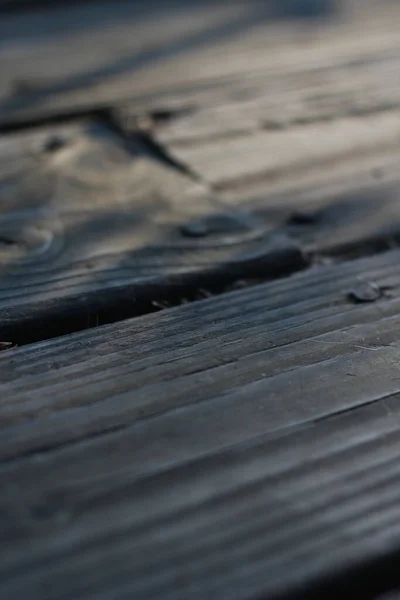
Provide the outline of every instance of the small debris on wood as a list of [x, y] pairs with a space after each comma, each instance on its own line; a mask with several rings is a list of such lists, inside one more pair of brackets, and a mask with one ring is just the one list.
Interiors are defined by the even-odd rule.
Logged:
[[365, 281], [361, 281], [356, 284], [356, 286], [349, 291], [348, 295], [350, 299], [356, 302], [373, 302], [381, 298], [385, 294], [386, 289], [382, 288], [375, 283]]
[[61, 135], [53, 135], [45, 142], [44, 147], [44, 151], [47, 152], [55, 152], [62, 148], [66, 145], [67, 141], [66, 137]]
[[224, 292], [226, 292], [238, 290], [249, 287], [258, 283], [262, 282], [262, 280], [260, 279], [239, 279], [228, 285], [224, 288]]
[[163, 310], [171, 307], [174, 306], [166, 301], [163, 301], [153, 300], [151, 303], [153, 306], [161, 310]]
[[15, 347], [12, 342], [0, 342], [0, 351], [6, 350]]
[[334, 257], [316, 254], [311, 256], [311, 265], [314, 266], [329, 266], [333, 265], [337, 262]]

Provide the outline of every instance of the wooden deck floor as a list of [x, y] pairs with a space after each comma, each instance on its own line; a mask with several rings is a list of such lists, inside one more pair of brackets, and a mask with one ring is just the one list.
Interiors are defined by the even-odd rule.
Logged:
[[400, 174], [400, 5], [389, 0], [271, 0], [186, 2], [182, 0], [50, 2], [0, 2], [0, 598], [15, 600], [154, 600], [250, 600], [336, 597], [395, 598], [400, 585]]

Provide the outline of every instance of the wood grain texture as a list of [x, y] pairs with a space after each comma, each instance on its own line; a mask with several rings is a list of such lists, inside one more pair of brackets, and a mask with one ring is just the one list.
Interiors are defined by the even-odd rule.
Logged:
[[[273, 430], [384, 395], [399, 392], [397, 378], [383, 374], [397, 372], [398, 276], [398, 250], [380, 256], [329, 267], [319, 267], [283, 280], [139, 318], [0, 354], [0, 376], [4, 401], [0, 409], [0, 455], [3, 459], [126, 425], [136, 420], [161, 415], [145, 424], [139, 422], [137, 428], [147, 437], [148, 427], [156, 427], [162, 444], [167, 421], [179, 435], [168, 451], [188, 454], [192, 444], [194, 452], [245, 438], [266, 430]], [[361, 281], [374, 281], [388, 292], [375, 302], [357, 305], [347, 294]], [[309, 385], [327, 387], [321, 399], [319, 390], [309, 401]], [[167, 461], [167, 454], [156, 451], [155, 460]], [[296, 400], [300, 386], [305, 395], [302, 401]], [[210, 435], [204, 437], [201, 423], [210, 430]], [[149, 469], [149, 457], [138, 463]], [[143, 445], [143, 452], [152, 451], [152, 445]], [[214, 418], [219, 411], [227, 421]], [[283, 394], [286, 404], [279, 400]], [[265, 413], [267, 421], [259, 418]]]
[[[257, 263], [271, 274], [304, 266], [304, 259], [295, 242], [271, 230], [271, 225], [261, 219], [253, 221], [239, 210], [225, 206], [202, 185], [159, 160], [137, 138], [126, 141], [104, 124], [97, 122], [84, 122], [63, 126], [51, 127], [5, 136], [0, 139], [0, 337], [14, 341], [26, 337], [27, 328], [67, 315], [107, 309], [120, 301], [131, 307], [130, 314], [134, 313], [134, 305], [144, 296], [158, 293], [223, 270], [226, 277], [242, 274], [248, 264]], [[200, 239], [195, 230], [204, 218], [210, 231]], [[187, 226], [194, 227], [196, 234], [189, 236], [182, 230]]]
[[[1, 406], [0, 410], [1, 486], [0, 535], [2, 539], [0, 589], [5, 597], [48, 599], [69, 597], [102, 598], [229, 598], [278, 597], [351, 574], [354, 586], [363, 589], [364, 574], [399, 550], [398, 460], [399, 442], [399, 254], [397, 250], [376, 257], [311, 269], [280, 281], [262, 285], [152, 315], [0, 353]], [[354, 303], [347, 294], [362, 280], [391, 291], [372, 303]]]
[[[361, 184], [359, 175], [335, 178], [329, 183], [298, 186], [297, 192], [240, 194], [224, 196], [157, 158], [136, 135], [126, 139], [102, 122], [81, 122], [65, 125], [49, 126], [0, 138], [0, 338], [13, 342], [42, 339], [63, 331], [65, 316], [78, 328], [87, 327], [87, 314], [122, 310], [119, 318], [134, 313], [142, 300], [188, 287], [213, 285], [238, 277], [260, 276], [267, 278], [305, 267], [311, 254], [354, 254], [384, 249], [398, 242], [400, 228], [398, 168], [396, 154], [391, 164], [386, 161], [384, 179], [378, 181], [370, 171]], [[308, 221], [295, 218], [299, 210], [312, 216]]]
[[[395, 75], [399, 68], [398, 5], [387, 0], [350, 1], [188, 2], [140, 1], [62, 4], [0, 15], [0, 124], [4, 132], [15, 123], [113, 106], [113, 119], [79, 120], [0, 137], [0, 340], [37, 339], [56, 334], [59, 320], [114, 309], [120, 319], [143, 299], [212, 281], [220, 283], [236, 277], [271, 277], [310, 266], [289, 277], [176, 308], [55, 339], [0, 352], [0, 597], [15, 599], [254, 600], [310, 596], [377, 594], [400, 583], [393, 560], [399, 557], [400, 281], [399, 88]], [[364, 254], [375, 255], [342, 263], [334, 261]]]
[[[303, 115], [306, 123], [302, 124], [300, 116], [285, 127], [269, 130], [269, 126], [264, 126], [260, 118], [259, 125], [246, 127], [246, 115], [252, 115], [252, 109], [245, 106], [235, 105], [231, 122], [228, 107], [205, 110], [201, 113], [179, 117], [156, 133], [157, 138], [177, 160], [183, 162], [215, 188], [221, 190], [245, 193], [255, 184], [271, 191], [297, 186], [306, 176], [310, 182], [366, 171], [368, 167], [373, 172], [386, 165], [398, 161], [397, 150], [400, 130], [397, 110], [334, 118], [311, 118], [309, 124], [304, 110]], [[243, 127], [243, 131], [233, 135], [229, 134], [231, 123], [233, 127]], [[220, 118], [221, 113], [225, 115], [225, 120]], [[275, 111], [279, 116], [280, 112], [277, 107]], [[209, 133], [214, 128], [214, 135]], [[220, 124], [213, 128], [215, 122]]]
[[174, 0], [131, 1], [49, 5], [36, 10], [2, 15], [0, 28], [2, 77], [0, 91], [1, 123], [80, 110], [95, 106], [109, 106], [124, 100], [133, 100], [139, 112], [187, 106], [258, 97], [260, 89], [275, 97], [277, 92], [283, 97], [294, 88], [303, 90], [310, 87], [323, 93], [348, 86], [348, 91], [357, 96], [373, 94], [389, 85], [392, 89], [389, 102], [399, 104], [399, 88], [393, 75], [398, 69], [400, 47], [397, 32], [399, 6], [388, 0], [357, 1], [337, 0], [252, 0], [244, 4], [236, 0], [212, 2], [186, 2]]
[[[269, 107], [267, 98], [261, 96], [254, 101], [256, 108], [246, 102], [205, 108], [181, 114], [163, 122], [137, 120], [129, 107], [116, 112], [126, 131], [147, 127], [155, 138], [174, 159], [184, 164], [210, 186], [228, 206], [244, 208], [257, 216], [267, 217], [272, 222], [277, 218], [286, 233], [301, 243], [303, 249], [320, 252], [344, 252], [358, 246], [366, 250], [383, 241], [396, 238], [399, 221], [398, 180], [400, 157], [398, 150], [399, 127], [398, 110], [384, 108], [372, 99], [370, 106], [357, 112], [357, 104], [370, 102], [361, 95], [352, 101], [338, 98], [327, 95], [310, 107], [294, 97], [292, 106], [285, 106], [285, 101], [278, 102], [278, 93], [274, 105]], [[296, 211], [309, 215], [302, 220], [291, 219]], [[281, 123], [267, 126], [275, 116]], [[335, 234], [326, 236], [328, 226]]]
[[176, 465], [167, 472], [155, 474], [137, 481], [130, 477], [133, 455], [126, 455], [124, 467], [107, 473], [87, 473], [80, 480], [69, 473], [67, 480], [53, 473], [53, 489], [46, 488], [43, 459], [33, 466], [22, 462], [2, 472], [3, 481], [8, 481], [2, 503], [4, 519], [3, 538], [8, 547], [1, 566], [2, 590], [18, 599], [29, 588], [33, 598], [67, 598], [69, 594], [90, 598], [97, 597], [177, 598], [194, 597], [247, 599], [264, 595], [273, 598], [292, 592], [299, 594], [304, 588], [359, 570], [355, 588], [366, 589], [365, 572], [371, 573], [370, 591], [385, 584], [372, 576], [377, 561], [390, 558], [398, 549], [398, 401], [398, 396], [325, 421], [275, 440], [261, 439], [191, 463]]
[[[399, 132], [398, 113], [400, 105], [399, 89], [394, 75], [400, 61], [400, 47], [393, 43], [390, 19], [396, 19], [394, 3], [343, 3], [335, 5], [334, 13], [305, 26], [300, 24], [296, 34], [284, 35], [279, 24], [260, 21], [247, 34], [233, 40], [224, 62], [230, 65], [231, 57], [236, 67], [235, 75], [221, 77], [218, 93], [211, 84], [202, 91], [193, 88], [193, 99], [181, 97], [181, 101], [169, 104], [161, 100], [155, 113], [151, 114], [151, 102], [142, 112], [137, 99], [115, 110], [126, 129], [146, 128], [178, 160], [186, 165], [216, 189], [224, 191], [228, 196], [247, 196], [253, 188], [267, 194], [290, 189], [297, 191], [299, 185], [320, 183], [356, 174], [362, 181], [371, 172], [379, 174], [388, 165], [398, 164], [397, 152]], [[218, 69], [219, 52], [214, 52], [214, 57], [203, 70]], [[269, 45], [269, 39], [274, 41], [273, 49]], [[383, 42], [379, 49], [377, 43], [379, 39]], [[248, 71], [241, 72], [245, 63]], [[240, 50], [241, 60], [235, 53]]]
[[[0, 25], [2, 73], [0, 111], [5, 122], [87, 109], [132, 96], [136, 102], [113, 112], [126, 131], [134, 131], [130, 140], [124, 139], [109, 124], [80, 122], [1, 137], [0, 147], [0, 339], [23, 343], [87, 326], [88, 314], [122, 312], [118, 318], [140, 311], [141, 300], [218, 280], [255, 275], [267, 278], [303, 267], [311, 253], [357, 253], [390, 247], [399, 237], [398, 173], [399, 169], [396, 67], [400, 48], [394, 23], [398, 9], [391, 3], [343, 3], [315, 2], [318, 19], [302, 20], [294, 2], [253, 2], [244, 7], [242, 3], [152, 3], [132, 2], [62, 5], [6, 14]], [[199, 181], [151, 153], [137, 131], [154, 107], [147, 94], [156, 94], [160, 115], [175, 107], [179, 112], [165, 125], [150, 121], [150, 133], [178, 162], [189, 165]], [[313, 223], [293, 223], [292, 214], [299, 209], [316, 215]], [[172, 106], [160, 90], [179, 94], [182, 100]], [[182, 96], [183, 87], [197, 98], [194, 105]], [[37, 83], [38, 69], [50, 81]], [[75, 325], [63, 323], [68, 314]], [[68, 139], [58, 147], [57, 137]]]

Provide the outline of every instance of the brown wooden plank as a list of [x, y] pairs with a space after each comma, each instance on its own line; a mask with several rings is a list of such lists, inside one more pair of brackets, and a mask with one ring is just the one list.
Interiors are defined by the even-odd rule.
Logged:
[[360, 96], [391, 86], [390, 103], [399, 104], [399, 88], [392, 74], [398, 70], [399, 44], [396, 25], [400, 11], [395, 2], [378, 0], [357, 2], [320, 0], [308, 2], [310, 20], [301, 14], [301, 2], [290, 0], [251, 1], [244, 4], [235, 0], [212, 2], [154, 1], [150, 2], [127, 1], [48, 6], [29, 11], [2, 15], [0, 27], [2, 77], [0, 95], [1, 123], [112, 104], [122, 100], [134, 100], [138, 111], [159, 110], [243, 98], [255, 98], [261, 88], [276, 97], [277, 92], [283, 97], [295, 87], [304, 89], [309, 86], [340, 89], [344, 85]]
[[[22, 598], [28, 589], [34, 598], [74, 597], [197, 598], [226, 598], [279, 597], [348, 575], [357, 590], [365, 588], [365, 569], [380, 568], [380, 561], [398, 552], [399, 350], [399, 250], [338, 265], [317, 267], [285, 279], [113, 325], [0, 353], [1, 406], [0, 411], [1, 485], [0, 533], [4, 549], [0, 566], [0, 589], [5, 597]], [[362, 281], [374, 282], [378, 289], [392, 288], [373, 302], [356, 303], [349, 294]], [[378, 576], [373, 580], [378, 592], [385, 583]]]

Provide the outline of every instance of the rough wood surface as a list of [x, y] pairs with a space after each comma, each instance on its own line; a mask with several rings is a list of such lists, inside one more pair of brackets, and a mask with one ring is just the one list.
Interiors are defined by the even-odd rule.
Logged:
[[[82, 123], [54, 126], [1, 137], [0, 142], [0, 264], [0, 335], [4, 341], [36, 340], [65, 329], [54, 322], [65, 317], [87, 319], [88, 313], [106, 312], [119, 306], [122, 314], [133, 314], [144, 298], [157, 299], [158, 295], [187, 286], [207, 287], [207, 283], [254, 275], [266, 278], [304, 267], [310, 254], [355, 254], [388, 248], [399, 239], [400, 226], [398, 168], [400, 157], [392, 153], [381, 180], [377, 179], [375, 171], [365, 164], [366, 174], [361, 183], [359, 175], [332, 177], [329, 183], [311, 185], [308, 175], [302, 185], [300, 172], [297, 192], [263, 192], [222, 196], [154, 155], [137, 137], [124, 138], [103, 122]], [[79, 329], [88, 324], [79, 321]]]
[[[134, 314], [136, 303], [153, 289], [153, 295], [197, 278], [224, 270], [221, 277], [232, 277], [236, 269], [240, 275], [247, 265], [258, 261], [268, 275], [304, 265], [304, 258], [294, 242], [283, 236], [276, 236], [264, 219], [254, 219], [234, 208], [227, 208], [201, 184], [159, 160], [137, 139], [126, 141], [102, 123], [88, 122], [40, 129], [6, 136], [0, 138], [0, 335], [4, 340], [33, 339], [27, 328], [41, 325], [41, 321], [106, 309], [122, 300]], [[198, 231], [205, 218], [209, 229], [203, 237]]]
[[[261, 114], [267, 119], [269, 108], [261, 109], [260, 114], [245, 104], [206, 109], [173, 119], [170, 124], [156, 128], [155, 135], [173, 157], [186, 165], [216, 189], [243, 195], [255, 186], [271, 191], [294, 188], [307, 177], [310, 183], [353, 174], [385, 172], [385, 168], [398, 161], [397, 153], [400, 130], [398, 110], [382, 110], [365, 114], [360, 110], [360, 116], [347, 114], [323, 118], [316, 114], [307, 116], [307, 109], [299, 108], [299, 116], [281, 128], [264, 125]], [[277, 105], [271, 111], [271, 118], [286, 119]], [[235, 132], [235, 128], [243, 130]]]
[[[363, 259], [338, 266], [316, 268], [286, 279], [116, 324], [0, 354], [0, 367], [3, 401], [0, 414], [1, 432], [1, 456], [5, 458], [90, 435], [183, 406], [168, 417], [184, 438], [186, 456], [189, 452], [193, 428], [199, 431], [205, 449], [214, 443], [210, 432], [214, 426], [217, 445], [227, 437], [232, 442], [262, 430], [279, 428], [321, 414], [397, 391], [398, 383], [396, 377], [383, 377], [383, 370], [396, 371], [399, 274], [397, 267], [399, 252], [394, 251], [375, 258]], [[376, 302], [358, 303], [348, 295], [364, 281], [370, 281], [383, 290]], [[206, 437], [202, 432], [202, 413], [215, 424]], [[315, 405], [308, 384], [326, 389], [322, 398], [316, 393]], [[213, 417], [219, 411], [233, 420], [229, 427]], [[294, 400], [300, 381], [304, 392], [304, 401]], [[260, 420], [264, 402], [268, 422]], [[163, 417], [149, 422], [162, 428]], [[245, 420], [237, 419], [237, 411], [244, 411]], [[330, 388], [323, 373], [336, 384]], [[374, 364], [382, 375], [376, 376]], [[148, 462], [138, 462], [147, 469]]]
[[[338, 596], [373, 597], [400, 585], [395, 561], [400, 555], [399, 455], [400, 389], [400, 238], [399, 67], [398, 4], [389, 0], [272, 0], [184, 2], [180, 0], [26, 3], [24, 10], [7, 10], [0, 0], [0, 537], [0, 597], [15, 600], [116, 600], [242, 600]], [[235, 277], [266, 279], [295, 271], [291, 276], [134, 319], [122, 320], [141, 311], [140, 304], [214, 283], [216, 291]], [[96, 324], [99, 315], [120, 322], [14, 349], [8, 342], [31, 341]]]
[[298, 598], [302, 587], [327, 577], [360, 569], [361, 576], [353, 579], [354, 590], [373, 590], [383, 584], [374, 576], [377, 560], [388, 559], [398, 548], [399, 496], [398, 475], [398, 396], [287, 434], [276, 440], [261, 438], [218, 454], [185, 464], [176, 464], [167, 472], [147, 475], [138, 480], [131, 471], [136, 456], [125, 448], [123, 464], [116, 465], [104, 454], [97, 468], [84, 470], [79, 474], [67, 468], [67, 460], [76, 467], [76, 454], [65, 455], [64, 469], [49, 471], [50, 456], [45, 455], [2, 468], [2, 537], [1, 590], [11, 598], [23, 598], [28, 589], [32, 598], [102, 597], [137, 598], [221, 598], [246, 599], [263, 595], [272, 598], [295, 589]]
[[137, 110], [142, 111], [181, 107], [257, 96], [260, 88], [275, 97], [277, 92], [284, 97], [290, 90], [313, 88], [326, 93], [335, 85], [336, 91], [347, 87], [349, 93], [365, 96], [383, 89], [383, 97], [388, 99], [385, 88], [391, 86], [390, 103], [399, 104], [399, 88], [394, 75], [398, 69], [400, 45], [397, 32], [399, 6], [389, 0], [350, 1], [346, 0], [251, 0], [245, 4], [236, 0], [211, 2], [156, 0], [150, 2], [132, 1], [48, 5], [31, 12], [3, 14], [0, 25], [0, 69], [2, 74], [0, 92], [1, 123], [18, 120], [114, 104], [122, 100], [134, 100]]
[[[131, 97], [135, 102], [113, 111], [125, 131], [134, 135], [126, 140], [109, 122], [60, 124], [0, 138], [0, 338], [17, 342], [37, 339], [90, 324], [90, 315], [121, 310], [120, 317], [140, 312], [140, 301], [185, 286], [205, 286], [211, 274], [221, 279], [254, 274], [268, 277], [304, 266], [307, 253], [346, 253], [388, 248], [399, 234], [398, 173], [399, 169], [396, 67], [400, 50], [395, 22], [398, 8], [390, 2], [348, 3], [310, 2], [308, 15], [302, 15], [297, 2], [256, 2], [246, 3], [151, 3], [132, 2], [72, 4], [5, 13], [0, 23], [1, 117], [6, 125], [15, 120], [86, 110]], [[167, 156], [156, 158], [136, 132], [150, 123], [150, 134], [167, 149]], [[298, 210], [315, 215], [300, 222], [291, 216]], [[158, 107], [164, 123], [145, 116]], [[169, 103], [168, 94], [176, 95], [177, 103]], [[40, 71], [49, 81], [36, 81]], [[170, 106], [179, 110], [167, 119]], [[64, 324], [66, 314], [77, 322]], [[184, 90], [196, 97], [194, 105]], [[183, 163], [190, 171], [178, 170]], [[176, 162], [168, 163], [168, 152]]]
[[[362, 568], [379, 567], [379, 561], [398, 550], [398, 400], [400, 389], [399, 346], [399, 252], [395, 251], [339, 265], [319, 267], [284, 279], [152, 315], [0, 353], [1, 405], [0, 412], [1, 486], [0, 530], [4, 548], [0, 567], [2, 595], [18, 599], [27, 596], [43, 600], [68, 597], [205, 598], [249, 599], [263, 594], [272, 597], [342, 577], [350, 570], [354, 586], [363, 588]], [[354, 302], [368, 283], [380, 292], [372, 302]]]

